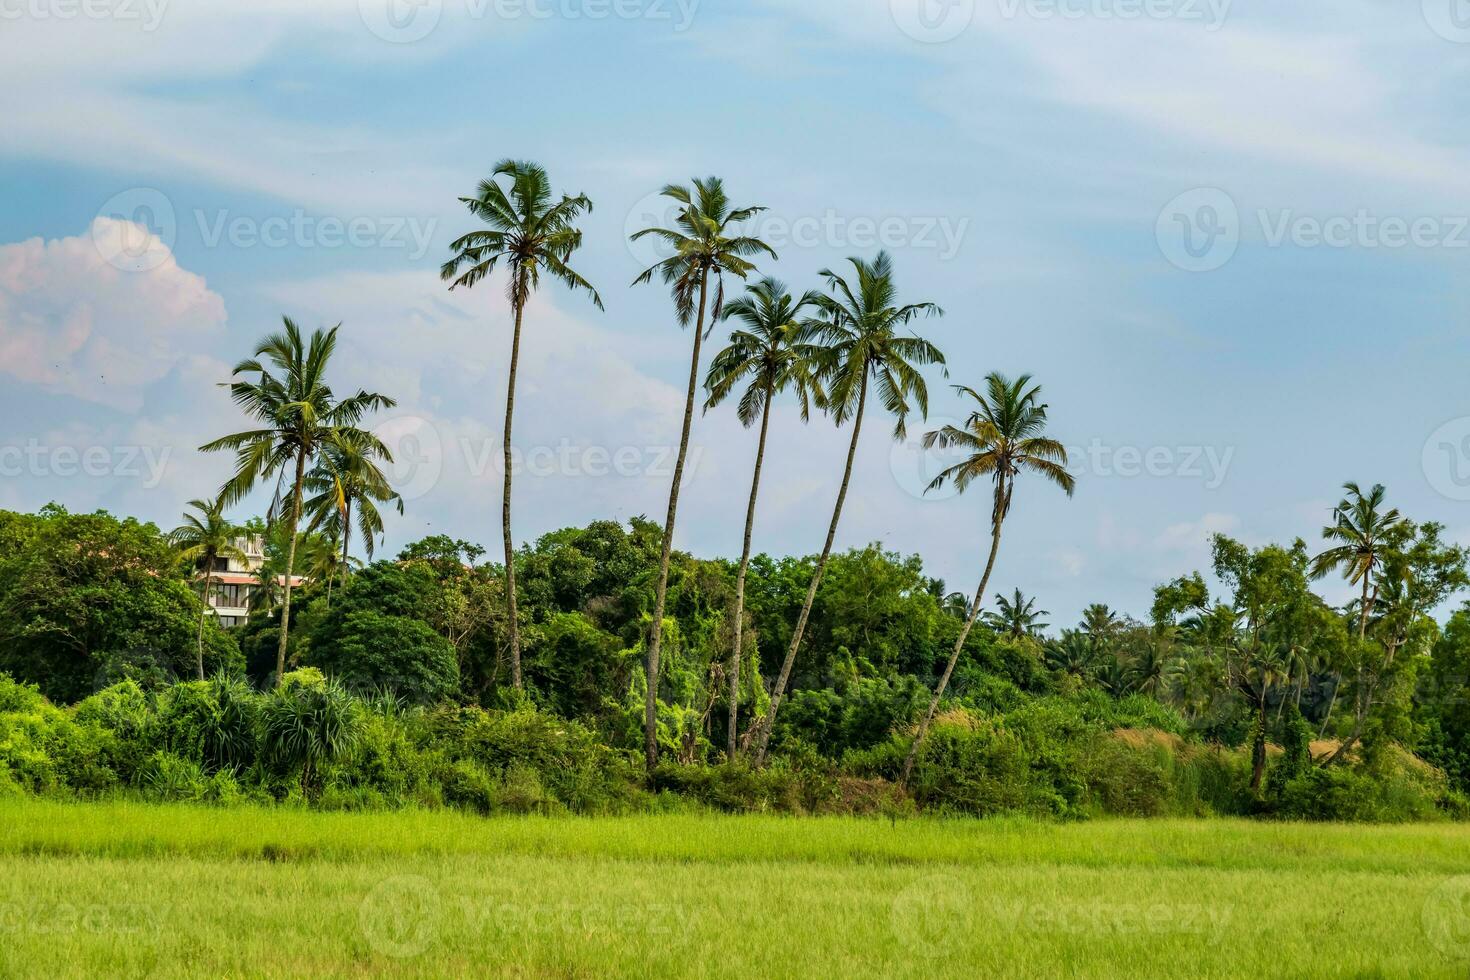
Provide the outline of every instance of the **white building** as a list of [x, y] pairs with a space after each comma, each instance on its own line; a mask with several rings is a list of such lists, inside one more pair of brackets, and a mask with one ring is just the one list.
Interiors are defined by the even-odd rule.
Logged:
[[[250, 614], [251, 598], [260, 585], [258, 574], [265, 561], [263, 540], [258, 537], [237, 538], [234, 543], [246, 556], [243, 562], [237, 558], [216, 558], [211, 580], [209, 602], [222, 626], [229, 627], [243, 624]], [[293, 576], [293, 589], [305, 582], [303, 576]], [[285, 576], [277, 576], [277, 584], [284, 588]]]

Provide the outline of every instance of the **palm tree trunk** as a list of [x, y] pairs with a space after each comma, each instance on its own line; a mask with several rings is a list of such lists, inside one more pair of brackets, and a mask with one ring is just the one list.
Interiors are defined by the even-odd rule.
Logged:
[[1259, 792], [1265, 771], [1266, 747], [1267, 683], [1263, 677], [1258, 698], [1257, 727], [1252, 746], [1252, 774], [1250, 788], [1253, 793]]
[[[1345, 756], [1361, 735], [1367, 710], [1363, 695], [1364, 685], [1364, 672], [1361, 659], [1362, 653], [1360, 648], [1357, 676], [1358, 682], [1358, 690], [1356, 698], [1354, 728], [1348, 737], [1321, 764], [1324, 768], [1333, 764], [1339, 759]], [[1360, 618], [1359, 640], [1360, 646], [1365, 642], [1368, 617], [1372, 602], [1369, 592], [1370, 572], [1365, 572], [1363, 578]], [[1322, 730], [1324, 734], [1337, 696], [1336, 686]]]
[[651, 771], [657, 764], [657, 701], [662, 622], [666, 601], [672, 542], [678, 499], [693, 418], [706, 307], [709, 269], [702, 272], [689, 379], [679, 448], [672, 480], [664, 531], [650, 638], [645, 667], [646, 692], [645, 699], [645, 751], [647, 768]]
[[741, 666], [744, 592], [752, 541], [753, 525], [767, 436], [774, 382], [768, 380], [765, 389], [765, 399], [752, 482], [745, 523], [742, 554], [737, 574], [734, 619], [733, 645], [730, 672], [727, 758], [734, 759], [737, 755], [739, 687]]
[[297, 529], [301, 511], [306, 452], [304, 447], [298, 451], [288, 530], [289, 542], [284, 587], [276, 672], [276, 686], [281, 686], [284, 677], [289, 625], [292, 582], [297, 545]]
[[522, 689], [522, 678], [514, 566], [514, 549], [511, 525], [512, 477], [512, 425], [524, 302], [524, 291], [521, 298], [515, 302], [513, 336], [509, 368], [503, 441], [503, 483], [502, 524], [506, 578], [506, 593], [508, 624], [508, 640], [512, 685], [517, 690]]
[[209, 597], [212, 580], [212, 556], [206, 559], [210, 564], [206, 564], [206, 573], [202, 598], [202, 606], [198, 626], [197, 649], [197, 679], [201, 681], [205, 679], [204, 667], [203, 644], [204, 627], [209, 607]]
[[351, 511], [352, 497], [348, 493], [344, 498], [344, 511], [342, 525], [342, 545], [340, 569], [334, 572], [328, 583], [327, 600], [326, 605], [330, 610], [332, 593], [335, 580], [339, 573], [344, 579], [344, 587], [347, 574], [351, 532]]
[[1326, 733], [1338, 695], [1341, 684], [1341, 678], [1340, 676], [1335, 680], [1331, 697], [1329, 701], [1329, 705], [1320, 728], [1318, 738], [1320, 739], [1325, 738]]
[[[998, 502], [995, 511], [989, 555], [971, 609], [954, 647], [950, 658], [936, 688], [930, 704], [912, 743], [901, 774], [900, 785], [906, 787], [919, 749], [926, 735], [941, 699], [946, 689], [968, 636], [980, 612], [996, 558], [1003, 525], [1003, 508]], [[996, 490], [998, 499], [1005, 491], [1003, 487]]]
[[758, 726], [756, 765], [763, 767], [774, 725], [814, 601], [832, 549], [836, 532], [850, 483], [865, 407], [868, 376], [865, 368], [859, 391], [859, 398], [842, 480], [822, 552], [815, 570], [777, 680], [772, 690], [770, 710]]

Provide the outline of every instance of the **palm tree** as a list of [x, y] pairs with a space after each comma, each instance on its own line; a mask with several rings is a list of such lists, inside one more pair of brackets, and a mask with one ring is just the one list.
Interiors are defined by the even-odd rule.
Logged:
[[1035, 610], [1035, 597], [1026, 598], [1018, 587], [1014, 592], [1013, 598], [1009, 600], [999, 593], [995, 596], [998, 612], [986, 615], [986, 622], [996, 633], [1018, 639], [1030, 635], [1034, 635], [1046, 629], [1049, 624], [1040, 621], [1041, 617], [1050, 614], [1045, 610]]
[[1078, 631], [1065, 630], [1059, 639], [1045, 644], [1043, 648], [1043, 654], [1048, 667], [1055, 671], [1082, 680], [1089, 674], [1097, 653], [1095, 648], [1089, 637]]
[[[1333, 523], [1322, 529], [1322, 539], [1336, 543], [1313, 558], [1308, 571], [1312, 579], [1319, 580], [1339, 568], [1350, 585], [1359, 585], [1361, 590], [1358, 605], [1358, 641], [1362, 644], [1378, 593], [1376, 572], [1388, 556], [1390, 540], [1405, 521], [1396, 508], [1380, 513], [1386, 494], [1384, 486], [1376, 483], [1365, 495], [1355, 481], [1343, 485], [1346, 495], [1333, 510]], [[1318, 736], [1326, 734], [1341, 684], [1340, 680], [1335, 686]], [[1358, 678], [1361, 682], [1362, 670], [1360, 665]]]
[[204, 625], [210, 608], [209, 599], [215, 567], [219, 558], [233, 558], [242, 562], [246, 560], [245, 553], [234, 543], [241, 531], [223, 515], [223, 503], [218, 499], [208, 502], [196, 499], [187, 504], [198, 513], [184, 513], [183, 523], [167, 535], [168, 544], [179, 550], [179, 559], [205, 571], [201, 596], [202, 603], [198, 627], [196, 668], [198, 680], [205, 680], [204, 661]]
[[[684, 186], [666, 185], [661, 192], [681, 206], [673, 228], [652, 227], [633, 233], [633, 241], [651, 235], [669, 248], [673, 254], [645, 270], [634, 281], [634, 285], [651, 282], [655, 272], [670, 288], [680, 326], [694, 325], [691, 363], [682, 428], [669, 497], [645, 668], [645, 756], [650, 771], [657, 763], [657, 701], [660, 649], [673, 533], [698, 384], [700, 356], [707, 313], [712, 321], [722, 316], [725, 271], [744, 280], [756, 268], [749, 258], [764, 253], [776, 258], [774, 250], [758, 238], [730, 233], [733, 227], [766, 209], [758, 206], [732, 208], [719, 177], [693, 180], [693, 193]], [[712, 310], [709, 303], [709, 286], [714, 285]]]
[[[509, 268], [507, 292], [513, 315], [513, 333], [509, 363], [503, 442], [502, 536], [504, 548], [509, 651], [513, 686], [519, 691], [522, 685], [511, 515], [512, 483], [512, 430], [520, 341], [525, 303], [539, 286], [542, 272], [575, 290], [586, 290], [599, 310], [604, 307], [596, 290], [566, 263], [582, 242], [582, 234], [573, 222], [593, 207], [586, 195], [553, 200], [547, 172], [536, 163], [506, 159], [496, 165], [490, 178], [481, 181], [474, 197], [460, 198], [471, 213], [490, 227], [468, 233], [450, 244], [456, 255], [441, 267], [441, 279], [452, 280], [450, 288], [475, 286], [502, 262]], [[509, 177], [509, 195], [496, 178]]]
[[737, 752], [737, 731], [745, 588], [759, 485], [767, 438], [772, 398], [789, 387], [797, 394], [803, 422], [809, 419], [812, 394], [820, 395], [813, 375], [816, 350], [802, 339], [801, 311], [819, 302], [819, 295], [810, 291], [794, 301], [783, 283], [767, 277], [749, 288], [746, 294], [725, 306], [723, 318], [737, 320], [744, 326], [731, 332], [730, 345], [713, 357], [705, 384], [708, 394], [705, 410], [720, 404], [740, 383], [748, 381], [737, 407], [737, 416], [747, 428], [759, 421], [760, 426], [755, 463], [744, 528], [742, 552], [736, 578], [732, 653], [729, 674], [729, 711], [726, 754], [733, 759]]
[[892, 260], [882, 251], [871, 262], [852, 257], [853, 282], [830, 270], [820, 271], [832, 295], [820, 294], [817, 304], [822, 316], [809, 324], [812, 338], [821, 345], [818, 361], [824, 390], [824, 406], [838, 426], [851, 419], [853, 425], [843, 475], [824, 544], [771, 696], [770, 709], [758, 727], [757, 765], [763, 763], [774, 724], [833, 544], [849, 485], [870, 387], [874, 390], [884, 409], [895, 416], [894, 438], [901, 439], [906, 435], [906, 420], [914, 409], [927, 418], [928, 392], [919, 367], [944, 363], [944, 356], [932, 343], [899, 330], [920, 315], [942, 315], [942, 310], [931, 301], [897, 305]]
[[959, 447], [970, 451], [969, 457], [943, 470], [928, 487], [933, 490], [952, 480], [957, 490], [963, 493], [976, 479], [987, 478], [992, 485], [991, 540], [988, 558], [968, 616], [915, 737], [904, 766], [901, 783], [906, 785], [915, 758], [955, 667], [967, 637], [980, 611], [998, 550], [1003, 523], [1011, 507], [1016, 477], [1023, 472], [1034, 473], [1061, 488], [1070, 498], [1076, 481], [1066, 468], [1067, 456], [1064, 446], [1043, 434], [1047, 423], [1047, 405], [1040, 401], [1041, 386], [1031, 384], [1031, 375], [1023, 375], [1012, 381], [995, 372], [987, 376], [985, 394], [963, 385], [955, 388], [973, 400], [977, 406], [963, 427], [949, 425], [925, 435], [925, 447]]
[[[342, 436], [342, 430], [353, 429], [371, 411], [396, 405], [390, 397], [361, 390], [339, 402], [324, 377], [335, 347], [338, 327], [314, 331], [307, 342], [292, 319], [284, 317], [284, 331], [267, 336], [256, 349], [255, 357], [238, 363], [232, 373], [238, 379], [229, 383], [232, 399], [261, 427], [229, 435], [202, 446], [201, 451], [233, 450], [236, 454], [235, 472], [220, 493], [222, 506], [239, 501], [262, 480], [277, 479], [269, 519], [273, 522], [283, 502], [283, 490], [289, 489], [284, 531], [288, 539], [277, 656], [276, 684], [284, 677], [298, 527], [302, 514], [304, 485], [308, 464], [315, 461], [323, 443]], [[376, 438], [364, 432], [354, 438], [375, 442]], [[252, 374], [259, 376], [253, 381], [239, 377]], [[386, 456], [388, 450], [379, 443], [381, 455]]]
[[324, 533], [331, 541], [340, 543], [340, 561], [335, 563], [322, 563], [332, 569], [332, 577], [327, 580], [328, 602], [338, 572], [346, 573], [353, 563], [349, 556], [355, 506], [356, 530], [369, 560], [373, 557], [376, 539], [383, 535], [383, 520], [377, 504], [386, 503], [395, 505], [399, 513], [403, 513], [402, 497], [392, 489], [378, 464], [379, 459], [392, 463], [392, 457], [377, 439], [357, 429], [338, 430], [322, 444], [318, 465], [306, 475], [306, 490], [314, 495], [306, 501], [305, 510], [312, 516], [307, 531]]
[[1171, 655], [1168, 647], [1172, 638], [1167, 635], [1152, 634], [1148, 637], [1127, 668], [1130, 689], [1162, 700], [1169, 674]]
[[1102, 641], [1112, 636], [1122, 625], [1122, 619], [1104, 603], [1094, 603], [1085, 608], [1079, 629], [1095, 641]]

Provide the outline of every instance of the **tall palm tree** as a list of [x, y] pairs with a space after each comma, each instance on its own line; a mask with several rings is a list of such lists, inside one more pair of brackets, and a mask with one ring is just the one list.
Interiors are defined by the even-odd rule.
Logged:
[[180, 559], [204, 571], [201, 611], [198, 626], [196, 667], [198, 680], [205, 680], [203, 638], [205, 621], [210, 608], [209, 599], [216, 562], [221, 558], [246, 561], [245, 553], [234, 543], [242, 531], [223, 515], [223, 502], [217, 499], [208, 502], [196, 499], [187, 503], [196, 513], [184, 513], [182, 523], [167, 535], [168, 543], [178, 550]]
[[999, 634], [1015, 639], [1036, 634], [1046, 629], [1049, 624], [1040, 621], [1041, 617], [1050, 614], [1045, 610], [1035, 609], [1036, 598], [1025, 597], [1017, 587], [1011, 600], [1000, 594], [996, 593], [997, 612], [985, 615], [986, 623]]
[[904, 766], [901, 783], [906, 785], [915, 759], [955, 667], [969, 633], [980, 612], [999, 547], [1003, 523], [1011, 507], [1016, 477], [1022, 473], [1033, 473], [1060, 487], [1070, 498], [1076, 481], [1066, 468], [1067, 454], [1062, 444], [1044, 435], [1047, 421], [1047, 405], [1040, 401], [1041, 390], [1026, 373], [1012, 381], [997, 373], [988, 374], [984, 394], [964, 385], [955, 388], [977, 404], [963, 427], [949, 425], [925, 435], [925, 447], [960, 447], [971, 455], [941, 472], [929, 485], [932, 490], [951, 480], [962, 493], [977, 479], [988, 479], [992, 486], [991, 539], [988, 558], [968, 616], [915, 737]]
[[[451, 281], [450, 289], [474, 286], [502, 263], [508, 268], [507, 294], [513, 313], [513, 331], [509, 365], [503, 439], [502, 531], [505, 562], [509, 652], [513, 687], [520, 690], [522, 683], [511, 514], [512, 484], [512, 432], [521, 331], [526, 300], [539, 287], [542, 273], [575, 290], [586, 290], [598, 310], [604, 307], [596, 290], [566, 263], [582, 242], [582, 233], [573, 223], [593, 206], [585, 194], [554, 200], [546, 171], [536, 163], [506, 159], [496, 165], [490, 178], [480, 181], [475, 197], [459, 198], [488, 228], [473, 231], [450, 243], [454, 256], [441, 267], [441, 279]], [[509, 192], [500, 184], [499, 177], [509, 177]]]
[[379, 460], [392, 463], [392, 457], [380, 441], [358, 429], [338, 430], [322, 443], [318, 464], [307, 474], [305, 488], [313, 495], [306, 501], [305, 508], [310, 517], [308, 532], [319, 532], [340, 545], [340, 562], [325, 563], [332, 571], [332, 578], [328, 580], [328, 604], [337, 573], [346, 573], [351, 566], [350, 546], [355, 528], [369, 560], [373, 557], [376, 540], [382, 536], [384, 528], [378, 504], [393, 504], [402, 515], [403, 503], [401, 496], [393, 490], [379, 465]]
[[[314, 331], [307, 341], [291, 318], [284, 318], [284, 331], [267, 336], [256, 348], [255, 357], [239, 362], [232, 372], [236, 379], [228, 384], [233, 399], [260, 427], [232, 434], [202, 446], [201, 451], [234, 450], [235, 472], [220, 493], [222, 506], [237, 502], [262, 481], [276, 478], [270, 521], [284, 505], [288, 546], [283, 585], [275, 683], [280, 684], [285, 672], [293, 575], [306, 472], [324, 442], [341, 437], [342, 430], [353, 429], [372, 411], [397, 404], [387, 396], [362, 390], [339, 401], [324, 378], [336, 345], [337, 327]], [[365, 432], [355, 438], [377, 441]], [[283, 490], [290, 496], [283, 502]]]
[[742, 552], [736, 578], [731, 665], [729, 671], [729, 714], [727, 730], [727, 756], [736, 757], [745, 582], [748, 570], [755, 513], [773, 397], [790, 387], [797, 394], [803, 422], [809, 419], [812, 395], [821, 396], [814, 377], [816, 349], [804, 340], [801, 312], [819, 301], [819, 295], [809, 291], [794, 301], [783, 283], [768, 277], [747, 289], [747, 294], [730, 302], [723, 311], [723, 320], [737, 320], [742, 326], [731, 332], [729, 345], [713, 357], [705, 384], [708, 394], [706, 410], [724, 401], [741, 384], [748, 381], [737, 407], [737, 416], [747, 428], [759, 421], [759, 436], [744, 529]]
[[[1333, 523], [1322, 528], [1322, 538], [1335, 544], [1313, 558], [1308, 570], [1312, 580], [1319, 580], [1339, 569], [1350, 584], [1360, 586], [1358, 608], [1358, 639], [1360, 644], [1365, 640], [1367, 627], [1378, 594], [1377, 571], [1389, 555], [1389, 542], [1405, 521], [1397, 509], [1381, 510], [1387, 493], [1383, 485], [1375, 484], [1365, 495], [1355, 481], [1344, 484], [1346, 495], [1333, 510]], [[1341, 680], [1335, 686], [1318, 736], [1326, 733], [1341, 685]]]
[[1104, 603], [1092, 603], [1084, 610], [1082, 619], [1079, 624], [1079, 629], [1095, 641], [1101, 641], [1113, 635], [1122, 626], [1122, 619]]
[[[680, 326], [695, 325], [684, 415], [666, 515], [652, 621], [645, 662], [645, 757], [650, 770], [657, 764], [657, 699], [663, 618], [678, 498], [686, 458], [699, 376], [700, 355], [707, 313], [711, 322], [720, 319], [724, 302], [724, 272], [745, 279], [755, 268], [751, 258], [764, 253], [775, 259], [776, 251], [758, 238], [734, 233], [736, 226], [766, 209], [758, 206], [732, 207], [719, 177], [692, 180], [693, 190], [679, 185], [666, 185], [661, 192], [680, 206], [673, 228], [651, 227], [632, 234], [633, 241], [651, 235], [671, 250], [670, 255], [642, 272], [632, 284], [650, 283], [655, 273], [669, 286]], [[711, 285], [714, 289], [712, 309], [709, 302]]]
[[831, 294], [820, 294], [817, 304], [821, 317], [809, 324], [812, 339], [822, 347], [818, 356], [825, 408], [838, 426], [850, 420], [853, 424], [842, 478], [825, 541], [773, 690], [770, 707], [757, 732], [757, 764], [763, 763], [776, 718], [832, 547], [848, 489], [870, 389], [875, 392], [883, 408], [896, 417], [894, 437], [904, 439], [908, 415], [915, 410], [927, 418], [928, 392], [920, 367], [944, 363], [944, 355], [929, 341], [899, 331], [919, 315], [942, 315], [942, 310], [931, 301], [897, 305], [892, 261], [886, 252], [880, 252], [871, 262], [851, 257], [852, 281], [828, 269], [821, 271]]

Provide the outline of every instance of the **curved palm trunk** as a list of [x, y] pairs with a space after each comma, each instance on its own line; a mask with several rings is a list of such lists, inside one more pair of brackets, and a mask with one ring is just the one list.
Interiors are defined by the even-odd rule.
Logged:
[[198, 626], [197, 649], [197, 680], [205, 680], [204, 663], [204, 645], [203, 640], [204, 628], [209, 607], [209, 596], [212, 583], [212, 570], [213, 558], [209, 557], [207, 561], [201, 612]]
[[865, 406], [868, 376], [865, 370], [860, 387], [858, 404], [843, 476], [824, 545], [777, 680], [772, 692], [770, 709], [758, 728], [756, 759], [757, 767], [764, 764], [777, 713], [781, 704], [812, 607], [832, 549], [836, 531], [849, 487]]
[[298, 451], [289, 526], [289, 542], [284, 587], [276, 672], [276, 686], [280, 686], [283, 681], [287, 648], [294, 564], [297, 547], [297, 531], [302, 503], [302, 489], [304, 477], [306, 451], [304, 447]]
[[[1364, 672], [1360, 662], [1358, 670], [1358, 690], [1356, 698], [1354, 727], [1351, 733], [1322, 764], [1323, 768], [1332, 765], [1349, 751], [1361, 736], [1370, 700], [1365, 700], [1364, 689]], [[1374, 600], [1369, 591], [1370, 572], [1365, 572], [1363, 580], [1359, 630], [1359, 646], [1366, 640], [1366, 629], [1369, 613]], [[1341, 681], [1335, 688], [1321, 732], [1325, 734], [1337, 696], [1337, 690]]]
[[647, 768], [651, 771], [657, 764], [657, 696], [662, 623], [666, 600], [672, 541], [678, 500], [693, 418], [707, 296], [708, 268], [702, 273], [689, 380], [679, 448], [672, 480], [662, 545], [651, 632], [645, 667], [646, 692], [645, 701], [645, 751]]
[[336, 577], [340, 574], [344, 579], [344, 586], [346, 577], [351, 531], [351, 514], [352, 496], [348, 493], [344, 498], [344, 509], [342, 525], [343, 533], [341, 556], [341, 565], [339, 570], [335, 570], [329, 578], [326, 596], [326, 606], [330, 610], [332, 595]]
[[[981, 611], [984, 597], [997, 555], [1002, 530], [1003, 516], [994, 521], [988, 558], [971, 609], [954, 647], [951, 656], [941, 677], [907, 755], [900, 779], [900, 786], [906, 787], [919, 750], [935, 715], [941, 699], [946, 689], [968, 636]], [[998, 503], [996, 510], [997, 514], [1004, 513]], [[998, 489], [997, 496], [1004, 492]]]
[[502, 524], [506, 578], [506, 589], [508, 624], [508, 640], [512, 685], [517, 690], [522, 689], [522, 678], [514, 566], [514, 549], [511, 525], [512, 473], [512, 428], [524, 299], [515, 302], [513, 335], [509, 369], [503, 440], [503, 483]]
[[743, 547], [736, 583], [733, 645], [730, 672], [727, 757], [733, 759], [737, 756], [739, 688], [742, 654], [743, 609], [745, 584], [749, 563], [757, 498], [767, 438], [771, 400], [773, 395], [773, 383], [768, 381], [765, 387], [765, 400], [744, 530]]

